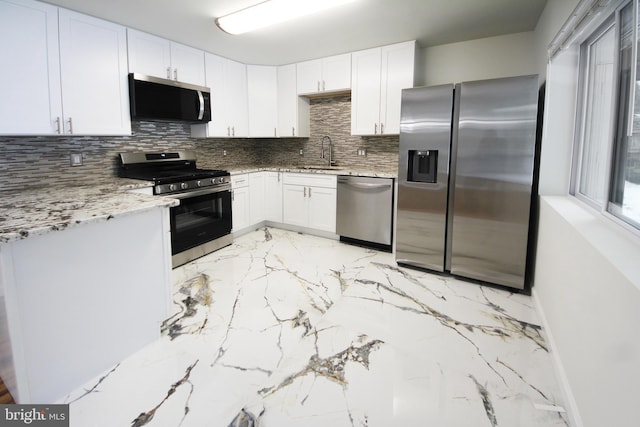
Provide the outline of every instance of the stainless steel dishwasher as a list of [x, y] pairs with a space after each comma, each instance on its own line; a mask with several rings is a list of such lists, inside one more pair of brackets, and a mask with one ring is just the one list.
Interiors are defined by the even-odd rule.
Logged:
[[391, 251], [392, 238], [393, 198], [394, 179], [390, 178], [379, 178], [348, 176], [337, 176], [337, 206], [336, 231], [342, 241], [376, 247], [384, 250]]

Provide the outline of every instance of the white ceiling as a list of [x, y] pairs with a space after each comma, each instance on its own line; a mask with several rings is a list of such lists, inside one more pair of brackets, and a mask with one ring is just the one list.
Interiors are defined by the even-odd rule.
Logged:
[[233, 36], [222, 32], [214, 23], [215, 18], [263, 0], [45, 0], [50, 3], [122, 24], [249, 64], [280, 65], [414, 39], [423, 47], [533, 30], [547, 0], [360, 0], [292, 22], [246, 34]]

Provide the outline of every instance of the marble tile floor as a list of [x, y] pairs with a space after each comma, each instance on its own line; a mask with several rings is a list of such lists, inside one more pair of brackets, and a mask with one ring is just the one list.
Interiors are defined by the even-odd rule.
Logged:
[[125, 360], [62, 400], [70, 405], [72, 426], [251, 427], [301, 427], [422, 426], [463, 427], [569, 426], [544, 333], [530, 297], [397, 266], [393, 255], [311, 236], [275, 229], [261, 229], [236, 239], [234, 244], [173, 271], [175, 312], [163, 325], [163, 337]]

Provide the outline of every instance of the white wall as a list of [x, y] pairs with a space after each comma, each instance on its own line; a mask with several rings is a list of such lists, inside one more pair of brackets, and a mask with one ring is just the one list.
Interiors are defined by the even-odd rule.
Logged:
[[[568, 194], [574, 131], [577, 77], [577, 46], [556, 56], [548, 67], [547, 92], [541, 161], [539, 230], [533, 292], [545, 319], [546, 331], [550, 338], [554, 357], [559, 363], [560, 372], [569, 393], [567, 401], [575, 426], [596, 427], [606, 426], [627, 427], [640, 425], [640, 328], [640, 237], [598, 212], [591, 209]], [[539, 70], [547, 69], [546, 48], [577, 4], [577, 0], [551, 1], [547, 5], [534, 34]]]
[[418, 80], [426, 86], [449, 83], [522, 75], [534, 74], [538, 72], [538, 63], [535, 53], [534, 32], [525, 32], [431, 47], [422, 49], [422, 54], [420, 59], [423, 76]]

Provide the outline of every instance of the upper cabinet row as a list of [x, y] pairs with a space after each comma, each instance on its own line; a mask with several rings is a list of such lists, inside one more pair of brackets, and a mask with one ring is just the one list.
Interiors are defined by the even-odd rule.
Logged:
[[134, 72], [210, 87], [212, 92], [212, 121], [205, 125], [192, 125], [192, 135], [198, 137], [309, 137], [310, 97], [352, 91], [352, 135], [399, 134], [401, 88], [414, 87], [415, 41], [282, 66], [246, 65], [152, 35], [34, 0], [0, 0], [0, 63], [3, 77], [0, 81], [3, 95], [0, 99], [0, 134], [25, 135], [131, 135], [127, 74]]

